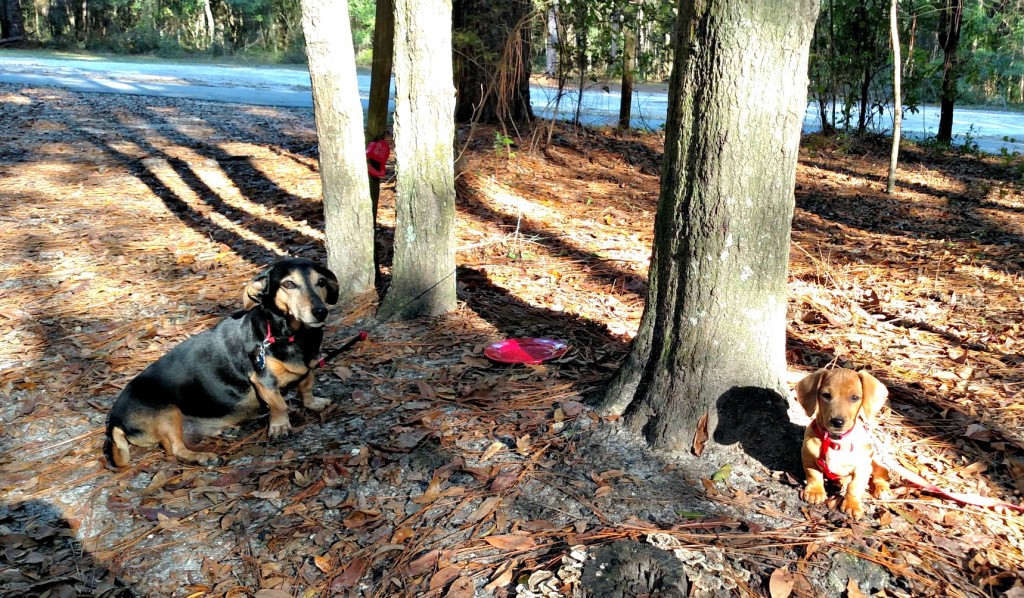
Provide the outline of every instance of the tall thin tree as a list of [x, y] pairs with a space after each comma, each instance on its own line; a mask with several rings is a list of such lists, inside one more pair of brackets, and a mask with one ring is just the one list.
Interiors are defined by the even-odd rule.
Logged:
[[[386, 135], [388, 118], [390, 111], [391, 80], [393, 67], [394, 47], [394, 0], [377, 0], [375, 18], [371, 75], [366, 131], [366, 142], [383, 140]], [[376, 227], [380, 189], [380, 179], [371, 175], [369, 180], [373, 219]], [[374, 247], [374, 262], [375, 282], [380, 283], [380, 260], [376, 241]]]
[[943, 67], [943, 76], [940, 97], [940, 118], [936, 137], [938, 141], [948, 144], [952, 142], [952, 131], [954, 107], [958, 96], [959, 63], [958, 50], [960, 40], [964, 6], [963, 0], [943, 0], [943, 4], [940, 9], [939, 30], [939, 42], [944, 54]]
[[889, 195], [894, 192], [901, 134], [902, 112], [901, 73], [902, 65], [898, 26], [898, 0], [891, 0], [890, 9], [890, 34], [893, 57], [893, 135], [886, 191]]
[[373, 236], [374, 228], [372, 209], [366, 175], [367, 169], [364, 149], [363, 114], [358, 92], [354, 54], [346, 0], [301, 0], [302, 21], [314, 102], [314, 109], [319, 149], [319, 162], [322, 183], [328, 265], [341, 282], [341, 298], [350, 297], [372, 288], [374, 280]]
[[395, 150], [397, 171], [395, 240], [391, 283], [378, 315], [383, 318], [395, 316], [409, 318], [419, 315], [437, 315], [455, 308], [455, 242], [454, 129], [455, 96], [452, 61], [452, 0], [395, 0]]
[[699, 450], [698, 431], [713, 434], [719, 418], [716, 407], [725, 400], [750, 401], [785, 398], [785, 342], [787, 273], [796, 166], [802, 120], [806, 107], [808, 51], [818, 8], [818, 1], [766, 2], [759, 0], [698, 0], [680, 3], [673, 70], [670, 82], [667, 134], [646, 307], [631, 350], [598, 409], [604, 414], [623, 414], [626, 427], [643, 434], [654, 447], [674, 451]]

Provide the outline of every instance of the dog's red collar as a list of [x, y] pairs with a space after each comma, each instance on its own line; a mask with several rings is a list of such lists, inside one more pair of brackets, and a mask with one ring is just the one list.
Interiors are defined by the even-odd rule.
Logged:
[[291, 343], [295, 342], [295, 336], [281, 337], [274, 337], [272, 334], [271, 325], [269, 321], [266, 324], [266, 337], [264, 341], [264, 345], [268, 345], [278, 343]]
[[827, 464], [827, 456], [830, 450], [842, 451], [847, 450], [851, 451], [855, 449], [855, 438], [860, 435], [854, 432], [863, 429], [859, 421], [849, 430], [843, 434], [837, 439], [832, 438], [830, 434], [819, 426], [817, 420], [811, 422], [811, 428], [815, 435], [821, 442], [821, 446], [819, 456], [816, 461], [816, 465], [825, 477], [830, 480], [835, 481], [839, 479], [839, 475], [831, 471]]

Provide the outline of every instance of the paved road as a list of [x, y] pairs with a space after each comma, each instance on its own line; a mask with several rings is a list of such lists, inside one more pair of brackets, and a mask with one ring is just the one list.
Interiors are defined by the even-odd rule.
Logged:
[[[304, 68], [270, 67], [248, 67], [162, 62], [123, 62], [85, 58], [61, 58], [43, 57], [25, 52], [0, 50], [0, 82], [29, 85], [48, 85], [64, 87], [78, 91], [150, 95], [263, 105], [298, 107], [312, 107], [309, 74]], [[954, 112], [954, 133], [961, 142], [968, 136], [984, 151], [998, 153], [1001, 147], [1024, 154], [1024, 116], [1020, 113], [960, 108]], [[620, 97], [619, 92], [593, 87], [583, 93], [581, 119], [590, 124], [604, 125], [616, 122]], [[657, 90], [649, 92], [637, 92], [634, 96], [633, 126], [655, 129], [663, 126], [667, 107], [667, 93]], [[938, 124], [938, 108], [925, 105], [919, 113], [906, 115], [903, 130], [906, 136], [921, 137], [934, 134]], [[553, 89], [536, 85], [531, 89], [531, 101], [537, 115], [550, 117], [556, 95]], [[574, 91], [562, 98], [559, 110], [559, 117], [571, 117], [578, 97]], [[816, 108], [810, 104], [805, 117], [804, 132], [811, 132], [820, 129]], [[365, 107], [368, 100], [369, 71], [360, 70], [358, 74], [359, 93]], [[891, 121], [880, 124], [882, 130], [891, 129]]]

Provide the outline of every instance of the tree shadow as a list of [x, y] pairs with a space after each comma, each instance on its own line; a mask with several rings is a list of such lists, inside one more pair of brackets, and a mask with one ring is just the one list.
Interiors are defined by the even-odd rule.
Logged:
[[5, 500], [0, 502], [0, 542], [0, 593], [6, 596], [39, 596], [129, 598], [140, 596], [131, 586], [112, 572], [108, 565], [95, 558], [76, 538], [76, 526], [63, 517], [58, 509], [42, 501], [9, 502]]
[[760, 387], [734, 387], [725, 392], [716, 402], [718, 424], [713, 435], [713, 441], [724, 446], [736, 445], [746, 454], [755, 459], [771, 471], [784, 471], [799, 479], [803, 476], [800, 456], [804, 427], [792, 422], [788, 413], [790, 401], [775, 392]]

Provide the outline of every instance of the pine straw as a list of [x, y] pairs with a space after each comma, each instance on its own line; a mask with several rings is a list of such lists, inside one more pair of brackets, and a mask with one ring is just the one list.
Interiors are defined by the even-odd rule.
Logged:
[[[266, 444], [259, 426], [245, 428], [242, 438], [210, 442], [240, 465], [208, 470], [170, 465], [156, 452], [136, 451], [132, 468], [112, 473], [99, 463], [100, 427], [111, 400], [131, 376], [176, 343], [237, 308], [244, 283], [281, 249], [322, 260], [319, 180], [310, 151], [314, 144], [310, 113], [1, 87], [0, 112], [12, 131], [1, 143], [0, 319], [6, 330], [0, 349], [0, 387], [7, 398], [0, 488], [21, 500], [59, 504], [87, 550], [157, 593], [162, 581], [145, 575], [187, 537], [191, 546], [225, 542], [224, 557], [207, 563], [189, 588], [215, 595], [241, 595], [242, 582], [341, 594], [365, 567], [404, 572], [395, 582], [374, 581], [373, 595], [443, 593], [425, 588], [434, 572], [453, 565], [480, 580], [490, 579], [501, 562], [514, 562], [517, 571], [548, 566], [569, 546], [642, 538], [666, 527], [624, 518], [553, 471], [553, 462], [578, 457], [564, 427], [581, 434], [604, 425], [593, 419], [576, 419], [574, 405], [603, 386], [622, 358], [642, 313], [657, 191], [659, 138], [591, 132], [577, 138], [564, 131], [544, 154], [509, 157], [481, 133], [468, 151], [459, 179], [459, 310], [435, 322], [388, 323], [331, 366], [337, 391], [352, 394], [319, 417], [295, 411], [296, 440]], [[905, 152], [903, 187], [892, 197], [883, 196], [884, 157], [853, 157], [822, 140], [810, 140], [800, 168], [791, 260], [790, 362], [795, 377], [829, 362], [870, 367], [890, 388], [893, 408], [880, 429], [904, 465], [950, 489], [1016, 499], [1024, 487], [1020, 280], [1021, 192], [993, 159], [929, 163], [916, 151]], [[871, 521], [847, 523], [724, 490], [704, 500], [783, 522], [777, 528], [750, 530], [738, 518], [678, 523], [669, 531], [688, 547], [714, 546], [767, 570], [788, 567], [812, 578], [821, 571], [824, 553], [840, 549], [879, 564], [921, 594], [980, 595], [1007, 585], [1007, 572], [1023, 570], [1021, 518], [965, 507], [905, 489]], [[487, 342], [525, 334], [564, 337], [573, 350], [559, 362], [531, 368], [492, 366], [479, 356]], [[585, 528], [518, 520], [506, 514], [520, 495], [546, 485], [593, 513]], [[426, 478], [379, 486], [380, 494], [359, 494], [380, 475], [415, 476], [402, 435], [424, 432], [446, 452], [448, 465], [427, 470]], [[328, 347], [372, 323], [372, 297], [364, 297], [334, 313]], [[320, 448], [301, 444], [322, 427], [340, 434]], [[945, 538], [955, 532], [971, 538], [972, 553]], [[381, 224], [394, 226], [385, 186]], [[529, 539], [496, 549], [492, 536]], [[465, 517], [495, 497], [491, 512]], [[591, 464], [579, 477], [587, 481], [602, 464]], [[501, 452], [487, 454], [495, 439], [505, 439]], [[155, 476], [167, 472], [162, 484], [144, 491]]]

